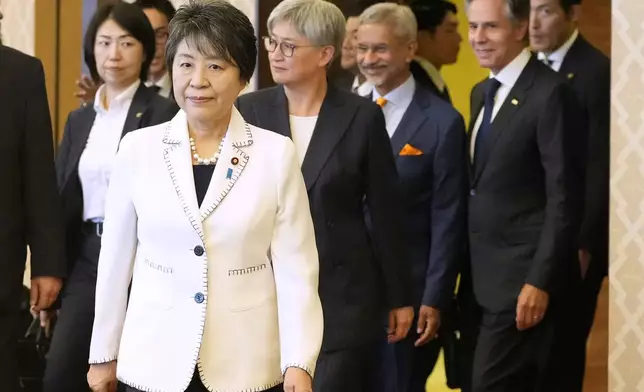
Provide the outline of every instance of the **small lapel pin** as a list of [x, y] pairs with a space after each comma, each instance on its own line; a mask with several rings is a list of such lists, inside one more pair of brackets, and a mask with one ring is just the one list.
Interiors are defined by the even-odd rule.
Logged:
[[574, 77], [574, 73], [568, 73], [567, 76], [568, 79], [572, 79]]
[[142, 116], [142, 112], [138, 112], [137, 114], [136, 112], [136, 117], [139, 118]]
[[231, 179], [233, 173], [233, 169], [232, 168], [228, 168], [226, 176], [226, 179]]
[[517, 106], [519, 102], [518, 101], [518, 100], [514, 98], [511, 100], [511, 104], [515, 106]]
[[239, 159], [237, 157], [233, 157], [231, 160], [231, 162], [233, 165], [237, 165], [239, 163]]

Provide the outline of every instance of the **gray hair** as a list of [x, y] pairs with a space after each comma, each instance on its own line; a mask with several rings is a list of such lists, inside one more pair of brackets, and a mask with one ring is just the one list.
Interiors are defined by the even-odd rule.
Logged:
[[[530, 15], [530, 0], [505, 0], [506, 15], [510, 21], [514, 22], [525, 21], [529, 19]], [[474, 0], [464, 0], [466, 12], [468, 12], [471, 4]]]
[[360, 15], [359, 20], [360, 25], [371, 24], [385, 24], [392, 27], [394, 36], [397, 38], [409, 41], [416, 41], [417, 37], [418, 26], [417, 21], [412, 10], [407, 6], [391, 3], [378, 3], [369, 7]]
[[334, 49], [334, 57], [338, 56], [344, 39], [346, 20], [341, 10], [334, 4], [324, 0], [284, 0], [275, 7], [270, 14], [267, 21], [267, 26], [270, 33], [275, 25], [282, 22], [286, 22], [290, 23], [297, 33], [310, 41], [312, 45], [327, 46], [332, 46]]

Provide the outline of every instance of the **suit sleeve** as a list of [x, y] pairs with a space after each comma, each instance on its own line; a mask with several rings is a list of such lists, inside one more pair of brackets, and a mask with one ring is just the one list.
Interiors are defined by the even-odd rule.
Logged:
[[72, 142], [71, 113], [67, 117], [65, 124], [63, 136], [61, 144], [59, 146], [56, 156], [55, 164], [57, 181], [59, 190], [64, 180], [64, 176], [67, 169], [69, 156], [71, 149]]
[[89, 356], [89, 364], [106, 363], [117, 359], [120, 340], [125, 319], [129, 284], [131, 280], [137, 244], [137, 228], [138, 220], [131, 194], [132, 190], [130, 177], [132, 170], [131, 158], [134, 154], [132, 132], [122, 139], [111, 176], [109, 189], [106, 196], [104, 229], [101, 240], [101, 249], [98, 266], [95, 296], [95, 314]]
[[526, 279], [526, 283], [549, 292], [553, 291], [557, 279], [570, 255], [567, 248], [573, 239], [573, 214], [575, 198], [573, 180], [574, 172], [571, 158], [575, 154], [571, 151], [575, 147], [568, 138], [568, 132], [578, 125], [577, 117], [579, 113], [575, 104], [575, 99], [567, 84], [562, 83], [554, 87], [546, 102], [545, 106], [539, 114], [537, 129], [537, 142], [545, 177], [545, 191], [546, 201], [544, 222], [531, 268]]
[[442, 309], [448, 306], [453, 295], [462, 249], [467, 240], [466, 235], [466, 206], [467, 172], [465, 163], [467, 158], [466, 149], [466, 133], [462, 117], [457, 115], [442, 136], [435, 153], [433, 166], [431, 218], [431, 245], [422, 304]]
[[376, 256], [381, 268], [381, 275], [385, 283], [385, 292], [388, 308], [393, 309], [411, 305], [410, 284], [409, 270], [402, 236], [402, 202], [397, 172], [389, 138], [386, 129], [384, 115], [380, 109], [373, 103], [373, 109], [367, 114], [370, 119], [367, 130], [368, 138], [366, 172], [366, 203], [371, 220], [373, 240], [376, 250]]
[[323, 318], [321, 305], [318, 293], [319, 262], [312, 219], [306, 190], [292, 142], [287, 140], [278, 172], [280, 176], [277, 193], [278, 197], [277, 214], [271, 242], [271, 257], [276, 283], [281, 352], [281, 367], [283, 373], [290, 367], [301, 368], [313, 376], [318, 355], [322, 344], [323, 326]]
[[23, 189], [26, 217], [27, 238], [31, 254], [31, 265], [32, 277], [43, 276], [66, 277], [66, 264], [64, 256], [64, 235], [60, 201], [57, 186], [53, 150], [52, 130], [43, 69], [41, 64], [38, 60], [32, 69], [24, 112], [25, 116], [25, 124], [22, 150]]
[[[588, 96], [588, 105], [587, 110], [589, 126], [588, 131], [588, 140], [585, 209], [584, 218], [580, 233], [580, 247], [586, 249], [596, 249], [602, 252], [606, 252], [608, 248], [608, 235], [610, 156], [610, 67], [605, 67], [598, 76], [595, 84], [597, 88]], [[593, 255], [601, 259], [606, 259], [606, 254], [602, 255]]]

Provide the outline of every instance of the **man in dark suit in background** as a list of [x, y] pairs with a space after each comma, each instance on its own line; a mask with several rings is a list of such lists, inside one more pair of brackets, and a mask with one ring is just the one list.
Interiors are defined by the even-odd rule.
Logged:
[[382, 371], [374, 376], [382, 379], [379, 385], [382, 392], [424, 392], [426, 383], [440, 352], [442, 338], [449, 338], [449, 330], [439, 332], [443, 312], [451, 306], [460, 256], [466, 241], [466, 193], [467, 187], [466, 136], [463, 118], [453, 107], [418, 83], [410, 73], [409, 64], [415, 55], [417, 30], [415, 17], [408, 7], [395, 4], [378, 4], [366, 9], [360, 17], [356, 43], [358, 65], [372, 86], [371, 98], [383, 108], [403, 194], [403, 228], [411, 275], [416, 330], [411, 332], [404, 340], [389, 346], [383, 341]]
[[571, 261], [574, 251], [572, 243], [578, 229], [583, 173], [580, 169], [575, 143], [584, 142], [579, 130], [577, 101], [565, 80], [547, 67], [526, 49], [531, 0], [466, 0], [470, 42], [481, 66], [491, 70], [490, 77], [474, 87], [471, 97], [470, 151], [471, 159], [469, 209], [469, 237], [474, 294], [483, 311], [474, 359], [473, 388], [474, 392], [560, 391], [550, 365], [554, 336], [569, 296], [565, 288], [573, 286], [580, 276], [579, 264]]
[[446, 65], [454, 64], [457, 60], [462, 39], [458, 29], [457, 8], [452, 2], [445, 0], [413, 0], [410, 5], [418, 23], [418, 49], [415, 59], [410, 63], [410, 68], [415, 80], [421, 85], [451, 103], [451, 99], [448, 88], [440, 73], [441, 68]]
[[[408, 280], [407, 255], [404, 246], [401, 219], [402, 214], [396, 169], [381, 109], [375, 103], [327, 83], [327, 66], [339, 52], [345, 28], [345, 19], [338, 7], [324, 0], [310, 1], [284, 0], [272, 12], [267, 21], [269, 36], [264, 38], [273, 77], [278, 86], [242, 95], [236, 105], [248, 123], [279, 133], [292, 139], [301, 165], [310, 203], [320, 261], [319, 291], [324, 314], [324, 336], [315, 374], [313, 388], [316, 392], [342, 392], [371, 391], [380, 339], [384, 338], [382, 315], [385, 310], [389, 315], [389, 340], [393, 343], [406, 337], [413, 319]], [[367, 204], [372, 220], [372, 231], [367, 229], [362, 203]]]
[[31, 253], [31, 306], [34, 313], [48, 308], [57, 297], [66, 269], [63, 253], [64, 239], [54, 165], [52, 129], [47, 99], [43, 69], [40, 61], [8, 47], [0, 45], [0, 117], [3, 142], [0, 146], [0, 175], [3, 183], [0, 197], [0, 385], [3, 392], [16, 392], [20, 390], [15, 366], [16, 362], [14, 346], [17, 342], [17, 334], [25, 331], [16, 331], [19, 319], [20, 304], [28, 245]]
[[588, 42], [578, 31], [576, 24], [580, 10], [581, 0], [531, 0], [530, 40], [532, 48], [538, 52], [538, 58], [568, 79], [582, 106], [584, 124], [587, 135], [586, 186], [584, 215], [578, 241], [578, 256], [583, 280], [579, 305], [575, 309], [580, 310], [570, 320], [578, 326], [566, 340], [575, 342], [573, 363], [567, 363], [567, 391], [573, 392], [582, 390], [585, 367], [586, 344], [594, 319], [598, 295], [608, 270], [609, 186], [610, 114], [610, 59]]

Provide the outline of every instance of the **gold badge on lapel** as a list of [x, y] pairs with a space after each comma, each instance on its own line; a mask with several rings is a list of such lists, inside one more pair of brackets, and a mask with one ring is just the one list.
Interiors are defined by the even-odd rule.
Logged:
[[515, 98], [514, 97], [511, 101], [511, 104], [515, 106], [517, 106], [519, 103], [519, 101]]
[[136, 112], [136, 118], [140, 118], [141, 117], [143, 113], [142, 112], [138, 112], [137, 114]]
[[239, 163], [239, 159], [237, 157], [233, 157], [231, 160], [231, 162], [233, 165], [237, 165]]
[[575, 73], [568, 73], [567, 76], [568, 79], [573, 79], [575, 75], [573, 74]]

